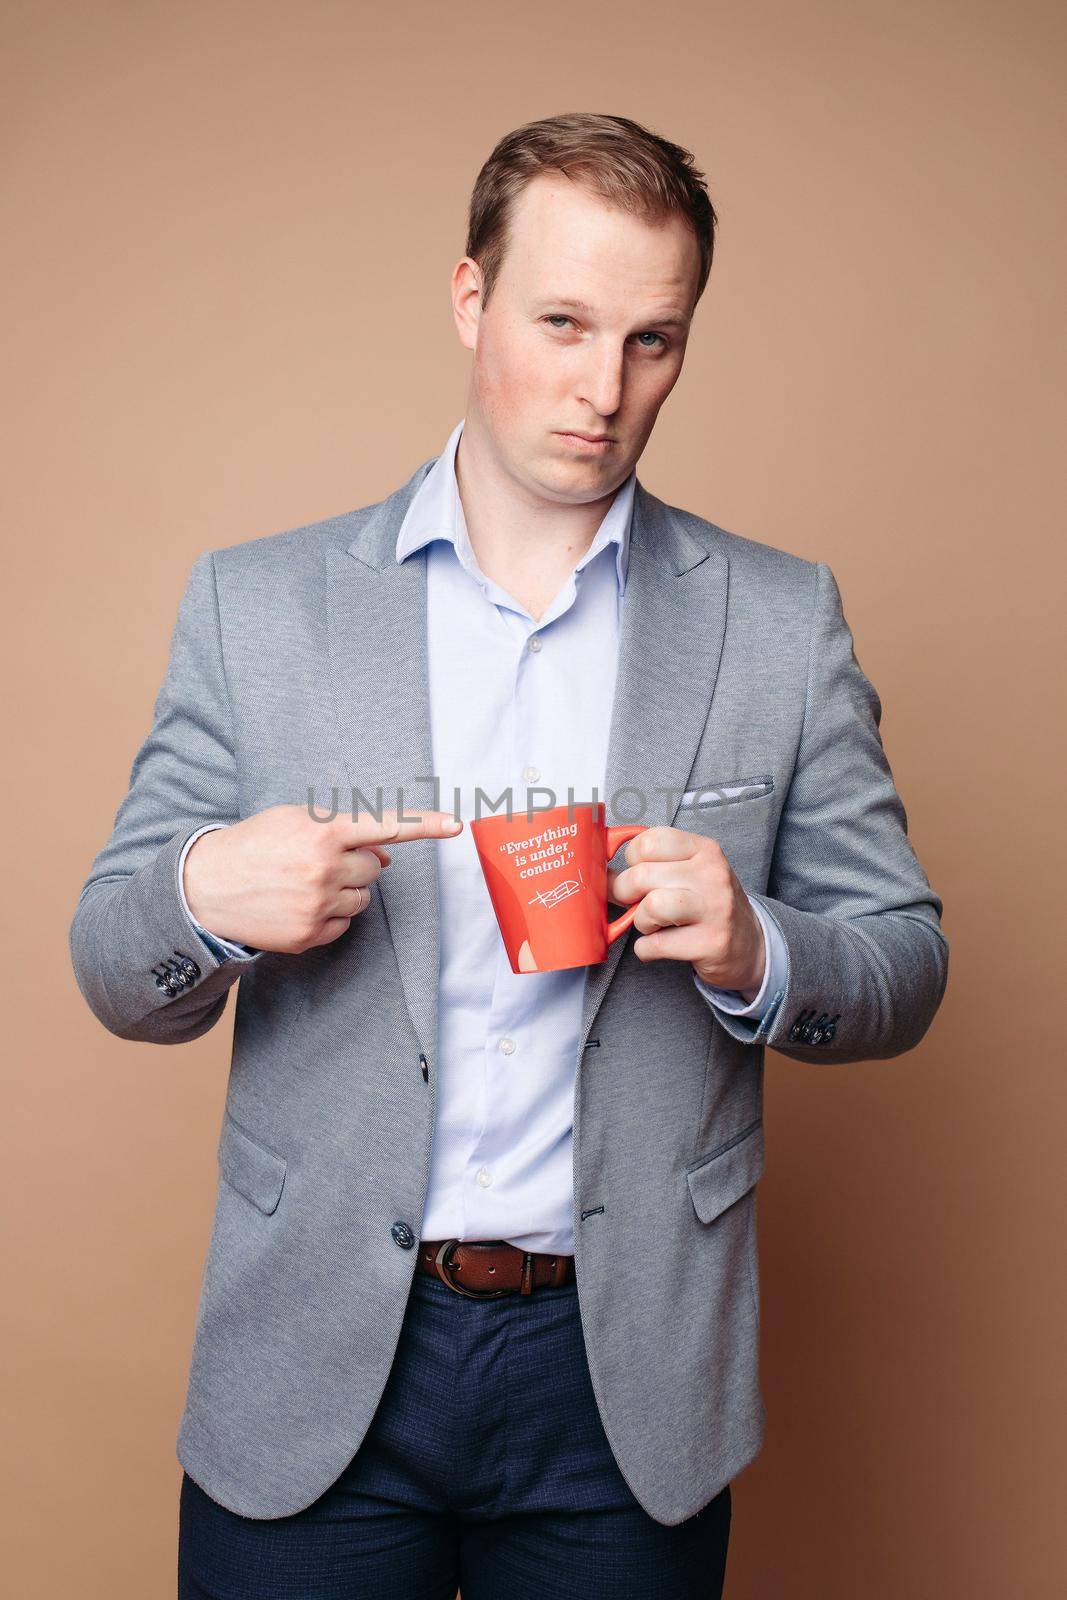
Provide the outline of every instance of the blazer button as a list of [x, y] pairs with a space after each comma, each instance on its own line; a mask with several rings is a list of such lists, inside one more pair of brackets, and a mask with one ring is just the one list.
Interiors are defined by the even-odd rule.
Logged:
[[809, 1033], [816, 1014], [814, 1009], [805, 1008], [797, 1016], [790, 1030], [789, 1036], [790, 1042], [807, 1042]]
[[391, 1236], [398, 1247], [406, 1250], [412, 1248], [415, 1243], [415, 1234], [409, 1225], [402, 1221], [396, 1221], [391, 1228]]
[[821, 1037], [819, 1042], [825, 1045], [830, 1043], [836, 1031], [836, 1024], [840, 1016], [840, 1012], [830, 1019], [821, 1029]]

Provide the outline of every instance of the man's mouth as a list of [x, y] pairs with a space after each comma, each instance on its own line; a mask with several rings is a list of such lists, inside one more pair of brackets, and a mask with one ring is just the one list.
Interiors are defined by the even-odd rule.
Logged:
[[617, 442], [612, 436], [560, 431], [557, 436], [566, 441], [575, 449], [581, 453], [592, 454], [604, 453]]

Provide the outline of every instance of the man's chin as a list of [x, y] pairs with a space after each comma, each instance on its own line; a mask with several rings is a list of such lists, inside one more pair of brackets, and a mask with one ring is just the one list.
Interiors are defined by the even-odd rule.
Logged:
[[592, 502], [614, 492], [628, 476], [628, 470], [622, 472], [617, 462], [579, 458], [561, 461], [554, 458], [538, 461], [530, 471], [530, 484], [548, 498], [562, 503], [583, 504]]

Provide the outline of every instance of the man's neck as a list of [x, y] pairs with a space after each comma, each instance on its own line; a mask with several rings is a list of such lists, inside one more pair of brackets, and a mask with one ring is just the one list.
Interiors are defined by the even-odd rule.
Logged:
[[594, 502], [569, 505], [542, 499], [524, 490], [500, 465], [474, 419], [466, 419], [456, 452], [455, 470], [471, 547], [481, 571], [520, 603], [536, 621], [542, 615], [591, 544], [618, 490]]

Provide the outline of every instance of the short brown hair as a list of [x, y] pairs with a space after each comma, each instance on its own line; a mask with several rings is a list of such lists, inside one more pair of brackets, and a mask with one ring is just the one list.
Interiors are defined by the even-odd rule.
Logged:
[[482, 307], [488, 302], [505, 255], [511, 204], [534, 177], [544, 172], [558, 172], [582, 184], [609, 203], [655, 224], [674, 213], [683, 216], [693, 230], [699, 248], [700, 262], [696, 300], [700, 299], [710, 274], [717, 217], [709, 197], [703, 173], [695, 168], [693, 154], [627, 118], [608, 114], [570, 113], [531, 122], [501, 137], [479, 173], [470, 200], [466, 254], [478, 263], [482, 274]]

